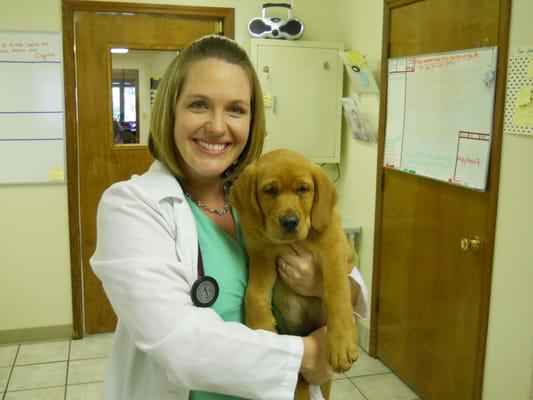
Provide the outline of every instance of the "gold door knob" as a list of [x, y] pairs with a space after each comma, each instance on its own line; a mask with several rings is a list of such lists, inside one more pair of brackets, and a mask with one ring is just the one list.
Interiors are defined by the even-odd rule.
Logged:
[[468, 250], [479, 251], [482, 247], [482, 243], [479, 237], [475, 236], [470, 239], [466, 238], [462, 238], [460, 241], [460, 246], [463, 251], [470, 251]]

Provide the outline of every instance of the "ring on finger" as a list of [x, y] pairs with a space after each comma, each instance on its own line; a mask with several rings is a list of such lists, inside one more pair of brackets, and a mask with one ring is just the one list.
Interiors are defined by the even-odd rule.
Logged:
[[281, 268], [283, 273], [286, 273], [288, 265], [287, 264], [285, 261], [282, 261], [282, 265]]

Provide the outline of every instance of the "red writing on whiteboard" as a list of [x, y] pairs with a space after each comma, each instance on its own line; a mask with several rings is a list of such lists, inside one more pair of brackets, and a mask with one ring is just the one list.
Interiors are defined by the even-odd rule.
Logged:
[[5, 54], [15, 54], [17, 55], [28, 54], [32, 56], [32, 58], [41, 61], [45, 61], [56, 58], [57, 56], [55, 49], [51, 49], [48, 42], [28, 41], [27, 42], [21, 41], [0, 41], [0, 53]]
[[439, 55], [418, 59], [417, 58], [416, 63], [420, 69], [424, 70], [447, 66], [448, 65], [460, 62], [470, 61], [475, 59], [479, 57], [480, 53], [476, 51], [474, 52], [457, 54]]
[[56, 54], [52, 52], [44, 53], [39, 53], [39, 52], [35, 54], [35, 58], [44, 61], [49, 60], [55, 58]]
[[473, 158], [466, 156], [459, 156], [458, 155], [457, 160], [460, 165], [474, 165], [479, 166], [480, 164], [480, 159], [477, 157]]

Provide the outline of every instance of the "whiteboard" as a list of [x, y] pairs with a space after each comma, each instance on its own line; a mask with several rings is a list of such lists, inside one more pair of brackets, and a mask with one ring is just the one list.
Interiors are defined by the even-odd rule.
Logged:
[[478, 190], [485, 190], [490, 156], [497, 61], [497, 47], [489, 47], [449, 52], [388, 59], [388, 85], [384, 156], [384, 166], [390, 168]]
[[61, 35], [55, 32], [30, 32], [0, 31], [0, 106], [0, 184], [58, 182], [64, 182], [65, 155], [63, 87], [62, 50]]

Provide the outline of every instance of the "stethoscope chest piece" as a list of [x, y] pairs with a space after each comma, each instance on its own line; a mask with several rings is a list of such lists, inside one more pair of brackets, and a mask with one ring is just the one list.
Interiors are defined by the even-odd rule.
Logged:
[[209, 276], [201, 276], [194, 282], [191, 291], [191, 297], [194, 304], [198, 307], [209, 307], [214, 304], [218, 297], [219, 291], [219, 287], [216, 281], [213, 277]]

